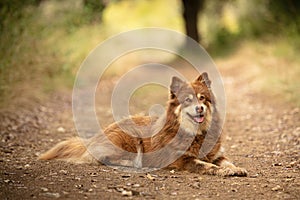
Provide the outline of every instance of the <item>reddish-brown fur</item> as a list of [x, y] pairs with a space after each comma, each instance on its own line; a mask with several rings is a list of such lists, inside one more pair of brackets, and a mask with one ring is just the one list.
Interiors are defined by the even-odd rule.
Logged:
[[[222, 139], [221, 134], [221, 127], [218, 113], [215, 104], [215, 98], [212, 93], [210, 87], [211, 83], [206, 73], [202, 73], [194, 82], [186, 83], [177, 78], [173, 78], [170, 90], [170, 98], [168, 102], [166, 114], [159, 119], [146, 116], [135, 116], [110, 125], [104, 130], [104, 134], [98, 134], [89, 139], [82, 140], [79, 138], [74, 138], [60, 143], [38, 158], [42, 160], [58, 159], [77, 163], [98, 162], [115, 165], [127, 165], [135, 167], [162, 167], [173, 168], [197, 173], [228, 176], [247, 176], [246, 170], [235, 166], [231, 163], [223, 156], [221, 144]], [[194, 97], [200, 94], [206, 99], [196, 99], [207, 108], [204, 120], [197, 129], [191, 129], [191, 124], [186, 117], [182, 110], [189, 107], [183, 99], [190, 93], [195, 94]], [[175, 161], [170, 162], [167, 166], [160, 166], [168, 157], [165, 153], [156, 155], [154, 160], [151, 156], [144, 156], [148, 153], [155, 152], [169, 145], [171, 149], [175, 149], [180, 145], [181, 139], [172, 142], [176, 135], [183, 139], [194, 135], [190, 145]], [[146, 127], [143, 129], [137, 128], [136, 125]], [[143, 138], [146, 134], [151, 136]], [[133, 153], [128, 156], [128, 152]], [[155, 135], [151, 132], [157, 132]]]

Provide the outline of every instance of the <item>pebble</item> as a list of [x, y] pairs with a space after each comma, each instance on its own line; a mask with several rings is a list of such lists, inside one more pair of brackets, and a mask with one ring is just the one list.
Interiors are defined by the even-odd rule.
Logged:
[[172, 197], [173, 196], [175, 196], [179, 193], [175, 192], [171, 192]]
[[147, 174], [146, 177], [151, 180], [155, 180], [155, 179], [151, 174]]
[[141, 186], [140, 184], [135, 184], [131, 187], [137, 188]]
[[22, 170], [24, 168], [21, 166], [17, 166], [18, 171], [19, 170]]
[[60, 194], [58, 193], [53, 193], [48, 192], [41, 194], [46, 197], [53, 198], [59, 198], [60, 196]]
[[64, 133], [65, 131], [66, 130], [62, 127], [58, 127], [60, 128], [57, 128], [57, 131], [61, 133]]
[[271, 189], [272, 191], [276, 191], [281, 190], [281, 186], [278, 185], [276, 186]]
[[67, 175], [66, 174], [69, 172], [66, 170], [60, 170], [59, 173]]
[[254, 174], [249, 176], [251, 178], [256, 178], [260, 175], [258, 174]]
[[121, 192], [122, 196], [133, 196], [133, 195], [132, 191], [128, 191], [124, 190]]
[[45, 187], [41, 187], [40, 189], [44, 192], [48, 192], [49, 190], [49, 189]]
[[83, 188], [83, 185], [82, 184], [78, 184], [78, 186], [76, 183], [75, 187], [79, 189]]
[[274, 163], [273, 166], [282, 166], [282, 163]]

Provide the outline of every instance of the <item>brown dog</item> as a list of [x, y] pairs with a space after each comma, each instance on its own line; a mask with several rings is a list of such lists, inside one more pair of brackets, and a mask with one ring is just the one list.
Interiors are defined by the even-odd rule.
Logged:
[[152, 118], [148, 116], [137, 116], [125, 119], [112, 124], [105, 129], [103, 134], [100, 133], [89, 139], [81, 139], [77, 137], [61, 142], [44, 154], [38, 158], [42, 160], [58, 159], [72, 162], [81, 163], [98, 162], [110, 165], [120, 165], [138, 168], [148, 167], [153, 168], [173, 168], [197, 173], [206, 174], [228, 176], [246, 176], [247, 173], [245, 169], [237, 167], [230, 162], [223, 155], [223, 149], [221, 145], [222, 133], [219, 117], [215, 104], [215, 98], [211, 90], [211, 82], [208, 77], [207, 73], [202, 73], [197, 79], [190, 83], [187, 83], [176, 77], [172, 77], [172, 82], [170, 88], [170, 98], [168, 102], [166, 114], [158, 118]]

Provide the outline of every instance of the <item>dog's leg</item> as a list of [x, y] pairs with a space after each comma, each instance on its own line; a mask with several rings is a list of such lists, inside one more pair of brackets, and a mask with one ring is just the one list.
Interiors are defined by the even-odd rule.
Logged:
[[217, 165], [200, 160], [196, 158], [196, 159], [191, 160], [191, 162], [186, 164], [187, 170], [191, 172], [202, 173], [200, 174], [217, 175], [224, 175], [220, 173], [221, 168], [217, 166]]
[[176, 168], [180, 170], [185, 170], [194, 173], [204, 174], [213, 175], [222, 175], [219, 173], [220, 167], [214, 164], [203, 161], [195, 157], [191, 156], [183, 156], [177, 160], [168, 167], [175, 168]]
[[237, 167], [232, 163], [225, 157], [223, 156], [221, 156], [217, 158], [213, 161], [213, 165], [214, 164], [221, 167], [226, 175], [229, 176], [247, 176], [247, 172], [246, 169], [238, 167]]
[[177, 161], [170, 165], [170, 167], [174, 167], [181, 170], [186, 170], [193, 173], [197, 173], [210, 175], [229, 176], [246, 176], [247, 174], [246, 170], [237, 167], [228, 161], [225, 162], [225, 159], [223, 162], [219, 167], [217, 164], [206, 162], [194, 157], [181, 157], [181, 158], [177, 160]]

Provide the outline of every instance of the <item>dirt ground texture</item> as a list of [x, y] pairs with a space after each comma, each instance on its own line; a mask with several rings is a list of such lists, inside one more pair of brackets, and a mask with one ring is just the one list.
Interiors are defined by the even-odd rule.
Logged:
[[[116, 170], [106, 166], [91, 164], [74, 164], [57, 161], [38, 161], [37, 157], [58, 142], [70, 137], [77, 135], [72, 116], [71, 92], [53, 94], [51, 100], [31, 106], [16, 107], [1, 110], [0, 115], [0, 199], [139, 199], [300, 199], [300, 153], [300, 109], [285, 102], [281, 99], [265, 95], [256, 90], [256, 78], [247, 74], [233, 62], [219, 62], [220, 70], [222, 74], [227, 96], [227, 111], [224, 129], [227, 135], [224, 142], [227, 156], [238, 166], [246, 168], [249, 173], [247, 177], [223, 177], [203, 175], [180, 171], [160, 170], [147, 173], [132, 173]], [[103, 118], [110, 113], [99, 108]]]

